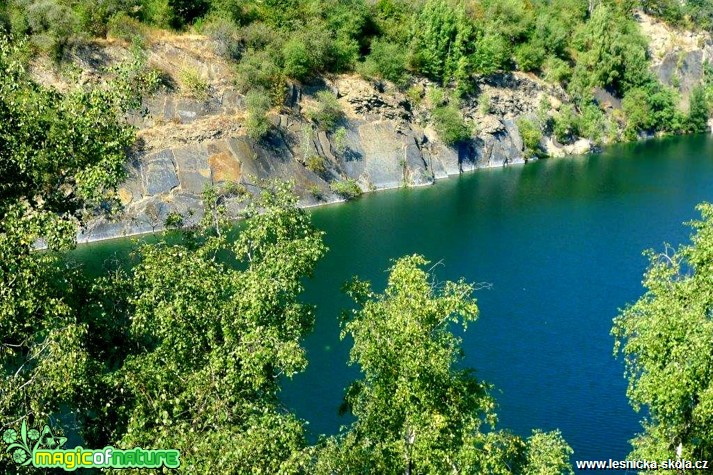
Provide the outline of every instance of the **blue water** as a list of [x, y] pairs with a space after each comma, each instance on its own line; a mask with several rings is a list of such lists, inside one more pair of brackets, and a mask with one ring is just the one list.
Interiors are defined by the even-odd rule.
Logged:
[[533, 428], [559, 429], [575, 451], [574, 460], [625, 458], [642, 417], [628, 406], [622, 362], [612, 356], [613, 340], [609, 333], [618, 309], [642, 295], [641, 279], [647, 263], [641, 251], [687, 240], [690, 231], [682, 223], [696, 217], [695, 204], [713, 198], [713, 140], [705, 136], [666, 139], [610, 148], [604, 154], [568, 159], [554, 159], [503, 169], [486, 170], [440, 182], [433, 187], [389, 191], [366, 196], [351, 204], [313, 210], [314, 223], [325, 232], [330, 251], [307, 286], [306, 299], [318, 305], [318, 319], [315, 331], [306, 341], [310, 363], [306, 372], [287, 383], [282, 397], [287, 405], [308, 422], [311, 434], [332, 433], [349, 421], [336, 415], [345, 385], [358, 376], [358, 368], [347, 366], [350, 341], [339, 341], [338, 314], [350, 301], [339, 293], [340, 285], [354, 274], [371, 281], [382, 290], [390, 259], [410, 253], [421, 253], [438, 265], [439, 278], [489, 283], [493, 287], [476, 292], [482, 316], [463, 336], [466, 365], [476, 368], [479, 377], [495, 384], [500, 426], [527, 436]]
[[[686, 241], [690, 233], [681, 223], [696, 218], [695, 204], [713, 198], [713, 139], [707, 136], [664, 139], [609, 148], [602, 154], [576, 158], [546, 160], [522, 166], [485, 170], [439, 182], [432, 187], [386, 191], [365, 196], [351, 203], [310, 210], [315, 225], [324, 230], [330, 250], [307, 285], [306, 300], [319, 306], [315, 331], [306, 340], [309, 368], [284, 385], [283, 402], [309, 423], [310, 438], [333, 433], [350, 420], [336, 414], [345, 388], [358, 374], [358, 368], [347, 365], [350, 341], [339, 341], [339, 313], [351, 304], [339, 289], [353, 274], [372, 281], [378, 290], [383, 289], [390, 259], [418, 252], [436, 263], [439, 279], [464, 279], [491, 285], [476, 293], [481, 315], [463, 336], [465, 365], [476, 368], [479, 377], [495, 385], [500, 425], [526, 437], [533, 428], [560, 429], [575, 452], [572, 460], [621, 460], [630, 452], [629, 440], [638, 432], [641, 417], [628, 406], [622, 362], [612, 356], [613, 340], [609, 333], [618, 309], [642, 295], [641, 279], [647, 263], [641, 252], [648, 248], [661, 248], [664, 241], [674, 244]], [[75, 254], [94, 272], [99, 272], [106, 257], [125, 259], [133, 243], [127, 239], [82, 246]]]

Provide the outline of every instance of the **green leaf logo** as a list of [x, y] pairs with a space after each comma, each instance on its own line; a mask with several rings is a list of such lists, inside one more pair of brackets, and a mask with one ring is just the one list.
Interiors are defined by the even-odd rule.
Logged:
[[18, 464], [24, 466], [31, 463], [34, 451], [40, 448], [44, 448], [53, 450], [61, 448], [68, 439], [65, 437], [58, 437], [54, 435], [49, 426], [45, 424], [41, 431], [32, 427], [28, 429], [27, 422], [23, 420], [19, 435], [16, 429], [8, 428], [2, 434], [2, 441], [9, 445], [5, 450], [6, 453], [11, 454], [12, 459]]

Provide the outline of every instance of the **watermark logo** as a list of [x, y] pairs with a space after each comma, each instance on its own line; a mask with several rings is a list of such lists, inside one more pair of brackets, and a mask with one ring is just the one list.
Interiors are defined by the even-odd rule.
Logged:
[[62, 448], [67, 441], [66, 437], [58, 437], [54, 435], [49, 425], [44, 425], [41, 430], [36, 428], [28, 428], [26, 421], [23, 421], [19, 431], [12, 428], [6, 429], [2, 434], [2, 440], [7, 446], [5, 450], [18, 465], [25, 466], [31, 465], [38, 468], [59, 468], [70, 472], [80, 468], [158, 468], [163, 466], [170, 468], [178, 468], [180, 464], [180, 452], [174, 449], [158, 450], [137, 448], [126, 450], [116, 449], [110, 446], [98, 450], [94, 449], [85, 449], [81, 446], [71, 449]]

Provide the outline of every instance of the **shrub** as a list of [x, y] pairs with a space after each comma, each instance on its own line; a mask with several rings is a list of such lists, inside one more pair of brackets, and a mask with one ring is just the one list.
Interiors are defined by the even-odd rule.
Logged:
[[577, 116], [573, 106], [568, 104], [562, 107], [558, 116], [555, 117], [554, 122], [553, 131], [556, 138], [560, 143], [571, 143], [579, 134], [579, 124]]
[[284, 77], [281, 70], [277, 65], [273, 57], [266, 51], [261, 51], [257, 52], [250, 50], [243, 56], [237, 67], [236, 86], [241, 92], [246, 93], [251, 89], [258, 88], [268, 92], [274, 103], [280, 103], [284, 98], [285, 90], [285, 84]]
[[510, 61], [511, 53], [511, 49], [510, 44], [506, 38], [494, 32], [486, 32], [483, 37], [478, 40], [476, 51], [472, 56], [472, 60], [475, 71], [484, 75], [489, 75], [502, 70], [506, 70]]
[[605, 116], [601, 109], [596, 104], [588, 104], [582, 108], [582, 109], [578, 127], [579, 133], [583, 136], [594, 142], [600, 142], [605, 131]]
[[179, 79], [181, 86], [185, 93], [194, 98], [201, 100], [206, 100], [209, 96], [209, 84], [202, 78], [197, 70], [192, 68], [184, 68], [179, 74]]
[[210, 37], [215, 43], [216, 54], [224, 58], [237, 61], [241, 58], [242, 51], [240, 31], [238, 27], [232, 20], [221, 17], [217, 15], [211, 15], [202, 26], [203, 33]]
[[175, 24], [174, 14], [168, 0], [142, 0], [139, 12], [140, 19], [144, 22], [160, 28], [169, 28]]
[[546, 51], [543, 45], [528, 42], [520, 45], [516, 48], [514, 54], [516, 63], [519, 70], [528, 72], [533, 71], [538, 71], [541, 67], [545, 59], [545, 55]]
[[478, 99], [478, 110], [481, 115], [489, 115], [492, 111], [492, 104], [491, 97], [486, 93], [482, 93]]
[[471, 131], [462, 116], [459, 109], [454, 106], [449, 104], [449, 105], [438, 107], [433, 111], [434, 126], [439, 136], [444, 143], [450, 146], [452, 146], [471, 137]]
[[168, 0], [168, 4], [172, 13], [170, 25], [175, 28], [179, 28], [192, 23], [197, 19], [207, 13], [209, 6], [208, 0]]
[[309, 194], [313, 196], [316, 200], [321, 201], [323, 200], [324, 196], [324, 194], [321, 188], [317, 185], [311, 185], [307, 190]]
[[316, 93], [316, 103], [313, 108], [313, 109], [308, 112], [309, 117], [318, 123], [321, 128], [325, 130], [332, 130], [343, 117], [343, 112], [341, 106], [338, 101], [336, 95], [329, 91], [323, 90]]
[[309, 46], [302, 40], [298, 38], [292, 38], [285, 43], [282, 52], [284, 60], [283, 72], [289, 77], [302, 81], [314, 73], [315, 63], [314, 52], [310, 51]]
[[136, 38], [145, 39], [145, 28], [140, 21], [130, 16], [124, 12], [120, 12], [109, 19], [107, 26], [107, 32], [108, 36], [126, 41], [127, 42], [131, 42]]
[[260, 140], [266, 136], [270, 129], [270, 124], [267, 116], [270, 106], [270, 99], [263, 91], [257, 90], [252, 90], [247, 93], [246, 98], [247, 115], [245, 124], [248, 136], [255, 140]]
[[549, 56], [544, 60], [543, 68], [544, 76], [547, 81], [554, 83], [565, 83], [569, 81], [572, 75], [572, 69], [567, 61], [564, 60], [555, 56]]
[[362, 65], [360, 71], [365, 77], [379, 77], [400, 85], [404, 84], [406, 77], [406, 69], [407, 57], [405, 49], [400, 45], [387, 40], [373, 39], [371, 46], [371, 51]]
[[542, 131], [539, 125], [530, 119], [524, 117], [517, 120], [517, 124], [522, 137], [524, 146], [525, 158], [537, 157], [540, 153], [540, 142], [542, 138]]
[[357, 182], [353, 179], [346, 179], [348, 180], [333, 182], [335, 183], [330, 184], [330, 189], [335, 193], [348, 200], [354, 199], [362, 194], [362, 191]]
[[703, 86], [698, 86], [692, 90], [690, 97], [690, 105], [688, 119], [690, 129], [694, 132], [705, 132], [708, 127], [707, 123], [709, 118], [710, 108], [706, 98], [705, 90]]
[[321, 174], [326, 172], [326, 159], [319, 155], [312, 155], [307, 158], [305, 165], [307, 169], [317, 174]]
[[347, 137], [347, 130], [343, 127], [339, 127], [334, 133], [332, 137], [335, 151], [339, 154], [344, 154], [347, 149], [347, 145], [346, 141]]

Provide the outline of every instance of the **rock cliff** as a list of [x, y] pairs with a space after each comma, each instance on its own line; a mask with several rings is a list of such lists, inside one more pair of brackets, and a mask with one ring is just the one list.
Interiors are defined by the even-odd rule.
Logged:
[[[353, 74], [324, 78], [317, 85], [290, 84], [283, 106], [270, 111], [271, 131], [262, 141], [251, 140], [245, 131], [245, 100], [233, 84], [232, 65], [214, 53], [215, 49], [208, 38], [196, 35], [162, 35], [150, 39], [146, 47], [149, 65], [161, 71], [171, 86], [144, 100], [143, 110], [128, 118], [138, 128], [138, 144], [128, 163], [128, 179], [117, 192], [125, 210], [119, 220], [99, 219], [90, 224], [78, 238], [82, 242], [160, 230], [169, 212], [180, 213], [188, 225], [202, 218], [201, 192], [208, 186], [234, 181], [249, 187], [260, 179], [277, 178], [293, 181], [303, 207], [343, 200], [329, 188], [331, 182], [353, 179], [363, 191], [430, 184], [439, 179], [484, 167], [498, 167], [525, 162], [524, 144], [516, 123], [520, 117], [535, 118], [543, 103], [549, 104], [550, 115], [570, 100], [564, 90], [529, 74], [513, 73], [497, 75], [481, 80], [472, 99], [463, 103], [462, 114], [473, 127], [471, 138], [456, 147], [445, 146], [434, 129], [426, 92], [431, 84], [421, 79], [406, 94], [391, 84], [366, 80]], [[707, 35], [675, 32], [643, 14], [639, 16], [642, 31], [651, 38], [652, 69], [664, 83], [678, 87], [684, 97], [703, 79], [705, 62], [713, 56], [713, 44]], [[128, 45], [112, 40], [96, 42], [77, 50], [73, 59], [80, 72], [80, 80], [88, 81], [101, 76], [107, 67], [129, 56]], [[344, 114], [339, 135], [319, 129], [306, 114], [320, 89], [335, 92]], [[584, 138], [565, 146], [546, 136], [541, 145], [551, 157], [591, 152], [593, 144]], [[193, 70], [208, 87], [200, 98], [185, 94], [177, 84], [183, 71]], [[34, 64], [34, 74], [40, 81], [64, 88], [67, 79], [44, 62]], [[599, 90], [597, 100], [612, 110], [620, 109], [620, 101]], [[309, 169], [308, 160], [318, 156], [319, 170]]]

